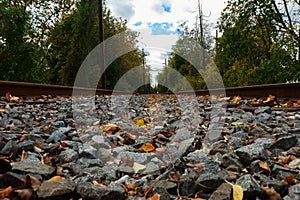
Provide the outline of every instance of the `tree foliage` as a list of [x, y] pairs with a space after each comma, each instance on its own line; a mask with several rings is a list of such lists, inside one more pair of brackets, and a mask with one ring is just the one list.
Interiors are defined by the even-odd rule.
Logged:
[[299, 2], [282, 0], [280, 1], [271, 0], [263, 1], [262, 0], [256, 1], [252, 0], [248, 1], [244, 0], [228, 0], [227, 7], [223, 10], [219, 27], [223, 33], [222, 37], [217, 40], [218, 49], [216, 62], [223, 76], [227, 86], [235, 86], [284, 82], [298, 78], [294, 73], [299, 67], [299, 63], [296, 59], [297, 49], [300, 44], [299, 35], [297, 31], [299, 28], [299, 15]]

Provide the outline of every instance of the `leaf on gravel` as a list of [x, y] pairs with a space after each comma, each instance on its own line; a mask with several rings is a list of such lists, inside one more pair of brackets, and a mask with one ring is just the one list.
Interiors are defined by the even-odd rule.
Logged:
[[259, 161], [259, 164], [260, 168], [264, 169], [265, 170], [269, 173], [271, 173], [271, 170], [269, 166], [266, 161]]
[[239, 121], [235, 122], [230, 123], [235, 126], [239, 126], [244, 124], [244, 122], [240, 122]]
[[232, 185], [233, 193], [233, 200], [242, 200], [243, 198], [243, 188], [239, 185]]
[[271, 188], [267, 187], [261, 186], [261, 189], [269, 196], [269, 200], [276, 200], [281, 199], [280, 193], [279, 195], [272, 186]]
[[7, 113], [8, 114], [9, 113], [7, 109], [1, 108], [0, 107], [0, 112]]
[[129, 190], [134, 190], [136, 188], [136, 184], [126, 184], [125, 187]]
[[153, 195], [153, 196], [148, 198], [147, 200], [160, 200], [160, 195], [158, 194], [157, 194]]
[[108, 125], [103, 125], [99, 127], [106, 133], [109, 134], [113, 134], [115, 132], [119, 131], [119, 129], [118, 125], [114, 124], [106, 124]]
[[268, 99], [262, 102], [267, 103], [274, 102], [275, 98], [275, 96], [269, 95], [269, 97], [267, 98]]
[[33, 190], [29, 188], [30, 189], [22, 189], [14, 190], [12, 194], [11, 192], [10, 199], [17, 199], [28, 200], [33, 199]]
[[58, 182], [64, 180], [65, 180], [65, 178], [60, 176], [55, 176], [53, 177], [47, 181], [54, 182]]
[[13, 190], [11, 186], [10, 186], [6, 188], [1, 192], [0, 197], [3, 198], [8, 197], [12, 191]]
[[134, 123], [139, 126], [144, 126], [145, 124], [144, 119], [136, 119], [135, 118]]
[[242, 200], [243, 198], [243, 188], [239, 185], [233, 184], [225, 180], [225, 182], [231, 185], [233, 190], [233, 200]]
[[12, 96], [8, 91], [6, 94], [6, 100], [9, 102], [15, 102], [19, 100], [19, 97]]
[[27, 158], [27, 154], [23, 149], [22, 153], [21, 158], [22, 161], [26, 159]]
[[146, 143], [142, 145], [139, 149], [141, 151], [147, 152], [151, 152], [155, 150], [155, 147], [150, 143]]
[[137, 173], [139, 173], [137, 172], [146, 168], [146, 166], [138, 163], [134, 162], [133, 167], [134, 172]]
[[281, 181], [288, 183], [290, 185], [294, 184], [294, 176], [292, 175], [290, 175], [286, 177]]

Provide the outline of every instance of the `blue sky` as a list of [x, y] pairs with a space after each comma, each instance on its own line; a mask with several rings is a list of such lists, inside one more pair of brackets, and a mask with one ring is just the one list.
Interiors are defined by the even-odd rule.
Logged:
[[[196, 21], [198, 0], [121, 0], [106, 0], [106, 4], [111, 10], [113, 15], [117, 17], [122, 17], [128, 21], [128, 27], [136, 31], [140, 32], [140, 48], [144, 48], [151, 54], [147, 56], [147, 62], [155, 72], [153, 72], [153, 79], [157, 73], [156, 69], [162, 69], [163, 63], [168, 54], [178, 38], [178, 33], [182, 32], [178, 26], [184, 22], [191, 27]], [[225, 6], [224, 0], [200, 0], [204, 15], [209, 16], [206, 19], [208, 23], [216, 24], [217, 21], [220, 16], [222, 10]]]

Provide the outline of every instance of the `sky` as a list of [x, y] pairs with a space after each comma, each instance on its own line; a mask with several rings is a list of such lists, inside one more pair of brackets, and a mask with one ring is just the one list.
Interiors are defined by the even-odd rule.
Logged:
[[[139, 42], [139, 48], [144, 48], [147, 53], [146, 60], [146, 64], [150, 65], [152, 80], [152, 86], [158, 72], [163, 69], [164, 63], [177, 39], [182, 30], [178, 29], [179, 25], [185, 22], [190, 26], [191, 26], [195, 23], [198, 12], [198, 0], [106, 0], [106, 5], [112, 12], [115, 17], [121, 17], [127, 20], [129, 28], [140, 33]], [[214, 24], [215, 26], [220, 16], [221, 12], [225, 6], [225, 0], [199, 0], [202, 7], [205, 22]]]

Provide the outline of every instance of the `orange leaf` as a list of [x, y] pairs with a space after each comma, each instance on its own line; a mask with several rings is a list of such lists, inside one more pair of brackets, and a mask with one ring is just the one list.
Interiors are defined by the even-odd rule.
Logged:
[[23, 149], [22, 153], [21, 158], [22, 161], [26, 159], [27, 158], [27, 154]]
[[134, 123], [139, 126], [144, 126], [145, 124], [144, 119], [136, 119], [135, 118]]
[[2, 192], [0, 196], [2, 198], [10, 196], [9, 195], [12, 191], [12, 187], [10, 186], [6, 188], [2, 191]]
[[54, 182], [58, 182], [64, 180], [65, 180], [65, 178], [60, 176], [55, 176], [53, 177], [47, 181]]
[[160, 195], [159, 194], [155, 194], [154, 196], [148, 198], [147, 200], [160, 200]]
[[146, 143], [142, 145], [139, 149], [141, 151], [147, 152], [151, 152], [155, 150], [155, 147], [150, 143]]
[[298, 105], [300, 105], [300, 99], [298, 99], [297, 102]]
[[137, 187], [136, 186], [135, 184], [128, 184], [126, 185], [125, 185], [128, 190], [133, 190]]
[[19, 140], [21, 142], [25, 140], [25, 135], [22, 135]]

